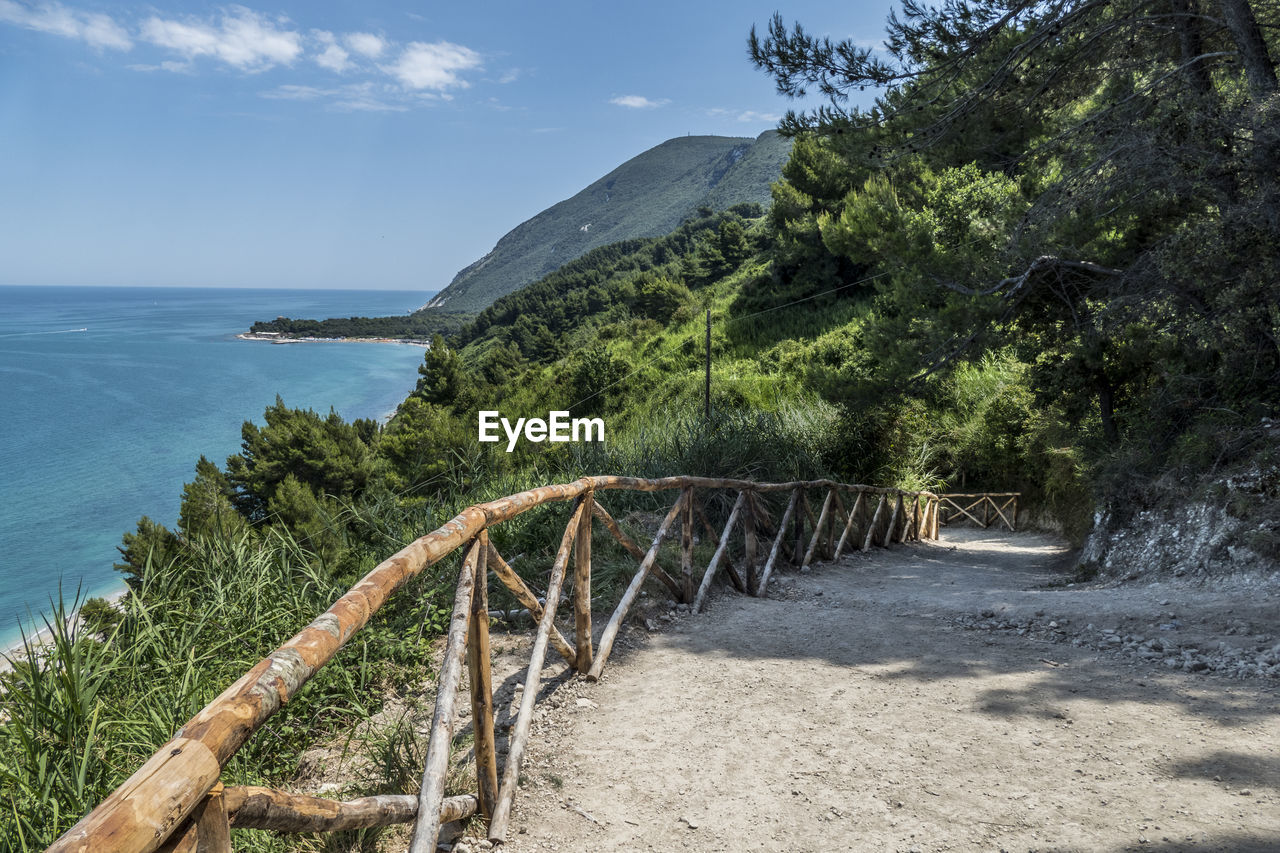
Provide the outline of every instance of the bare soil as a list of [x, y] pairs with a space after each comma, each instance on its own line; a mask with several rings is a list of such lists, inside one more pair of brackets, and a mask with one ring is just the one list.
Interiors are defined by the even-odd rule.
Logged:
[[[1140, 586], [1069, 586], [1070, 553], [1046, 535], [947, 530], [944, 540], [849, 556], [806, 573], [782, 577], [765, 600], [721, 592], [702, 615], [671, 614], [663, 605], [626, 629], [599, 685], [573, 679], [551, 656], [506, 850], [533, 850], [1042, 851], [1280, 851], [1280, 702], [1266, 649], [1280, 638], [1274, 583], [1235, 583], [1218, 590], [1170, 581]], [[504, 684], [504, 712], [522, 674]], [[1204, 648], [1214, 651], [1213, 666], [1199, 666]]]

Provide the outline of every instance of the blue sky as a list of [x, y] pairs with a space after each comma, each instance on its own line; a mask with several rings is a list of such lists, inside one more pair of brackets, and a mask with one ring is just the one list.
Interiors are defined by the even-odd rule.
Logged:
[[[158, 0], [154, 5], [0, 0], [0, 284], [439, 289], [511, 228], [653, 145], [683, 133], [753, 136], [773, 126], [788, 104], [746, 59], [745, 40], [752, 23], [764, 25], [777, 8], [776, 2], [528, 2], [220, 4]], [[877, 1], [790, 3], [780, 11], [816, 33], [878, 43], [889, 3]]]

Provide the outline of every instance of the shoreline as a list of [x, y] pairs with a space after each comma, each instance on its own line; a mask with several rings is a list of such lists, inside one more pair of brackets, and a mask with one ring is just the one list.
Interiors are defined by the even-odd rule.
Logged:
[[[44, 625], [32, 634], [20, 635], [17, 639], [0, 649], [0, 672], [12, 671], [11, 659], [22, 659], [25, 655], [25, 648], [28, 644], [37, 651], [49, 647], [52, 637], [51, 625]], [[85, 602], [91, 598], [102, 598], [114, 607], [130, 592], [127, 586], [123, 586], [107, 594], [86, 597]], [[66, 616], [66, 622], [73, 630], [78, 627], [80, 607], [77, 607]]]
[[429, 348], [431, 342], [413, 339], [358, 337], [324, 337], [308, 336], [298, 337], [286, 336], [282, 333], [270, 332], [255, 333], [250, 331], [235, 335], [238, 340], [265, 342], [276, 344], [316, 343], [372, 343], [405, 345]]

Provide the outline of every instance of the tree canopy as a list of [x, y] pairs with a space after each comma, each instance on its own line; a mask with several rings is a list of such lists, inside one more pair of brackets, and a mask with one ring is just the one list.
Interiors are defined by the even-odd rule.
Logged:
[[[1246, 0], [1056, 0], [948, 0], [937, 7], [906, 0], [891, 13], [883, 50], [817, 37], [775, 15], [763, 33], [751, 30], [749, 53], [786, 96], [799, 97], [813, 89], [827, 99], [816, 111], [788, 113], [782, 129], [802, 137], [772, 214], [785, 242], [811, 258], [825, 253], [868, 264], [877, 273], [878, 319], [867, 340], [880, 349], [895, 381], [917, 379], [991, 346], [1014, 345], [1031, 367], [1037, 392], [1096, 422], [1099, 436], [1113, 448], [1139, 423], [1147, 441], [1167, 444], [1211, 421], [1242, 429], [1275, 406], [1280, 379], [1280, 190], [1280, 103], [1275, 65], [1278, 9]], [[855, 92], [877, 91], [871, 107], [850, 106]], [[798, 156], [814, 163], [816, 180], [796, 173]]]

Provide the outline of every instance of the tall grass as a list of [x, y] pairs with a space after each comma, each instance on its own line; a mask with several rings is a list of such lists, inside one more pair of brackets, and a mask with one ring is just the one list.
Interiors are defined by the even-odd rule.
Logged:
[[[190, 541], [181, 560], [146, 567], [140, 587], [121, 601], [119, 623], [99, 637], [70, 617], [68, 606], [58, 602], [47, 624], [50, 636], [44, 644], [28, 638], [0, 683], [0, 850], [42, 849], [119, 784], [199, 709], [346, 590], [349, 579], [324, 572], [321, 562], [286, 534], [270, 530], [261, 535], [242, 534], [232, 539]], [[420, 615], [405, 607], [392, 609], [341, 651], [339, 659], [324, 669], [241, 750], [228, 766], [223, 778], [236, 783], [280, 783], [294, 774], [299, 753], [319, 734], [342, 730], [376, 710], [386, 684], [401, 680], [396, 661], [425, 664], [426, 639], [417, 639], [406, 627]], [[266, 839], [267, 849], [284, 845]]]

